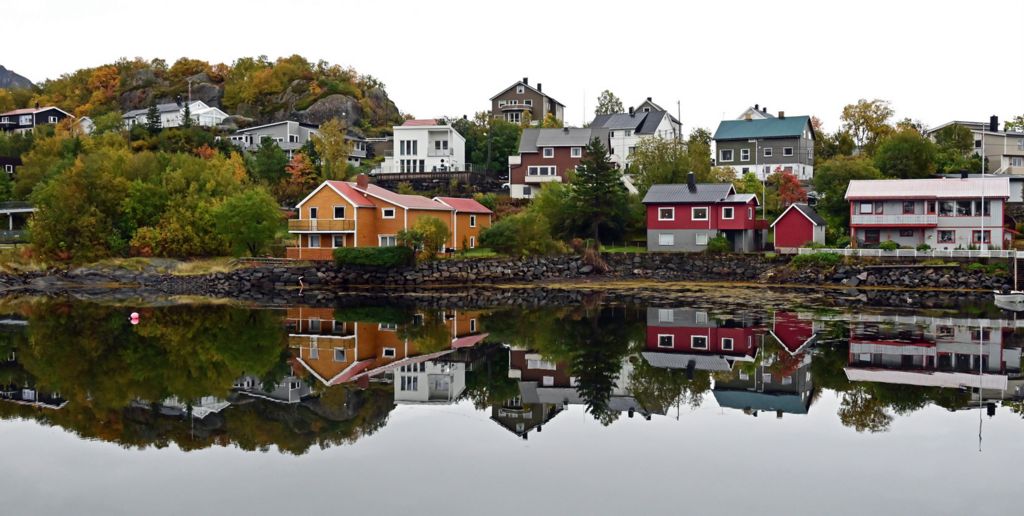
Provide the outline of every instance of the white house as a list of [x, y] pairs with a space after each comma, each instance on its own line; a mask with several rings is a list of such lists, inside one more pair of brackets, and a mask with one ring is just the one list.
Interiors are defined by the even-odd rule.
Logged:
[[[193, 101], [188, 105], [193, 124], [204, 127], [214, 127], [223, 122], [229, 115], [218, 108], [209, 106], [202, 101]], [[185, 107], [177, 103], [165, 103], [155, 105], [160, 116], [161, 128], [171, 128], [183, 125]], [[122, 116], [126, 126], [130, 128], [135, 125], [146, 125], [149, 107], [126, 112]]]
[[596, 116], [590, 126], [593, 138], [598, 138], [608, 150], [610, 160], [624, 170], [632, 162], [632, 155], [642, 138], [654, 137], [668, 139], [681, 138], [681, 123], [673, 116], [656, 104], [649, 97], [637, 108], [630, 108], [628, 113], [620, 113]]
[[397, 173], [443, 171], [462, 171], [468, 168], [465, 158], [465, 138], [449, 125], [434, 119], [420, 120], [408, 120], [403, 125], [394, 127], [394, 149], [390, 154], [386, 154], [383, 162], [377, 173]]
[[396, 403], [435, 404], [448, 404], [454, 402], [462, 393], [465, 389], [466, 364], [457, 362], [439, 362], [431, 360], [412, 362], [398, 367], [394, 372], [394, 399]]
[[[230, 136], [231, 143], [247, 151], [254, 151], [266, 140], [270, 140], [276, 143], [290, 157], [309, 142], [312, 137], [319, 134], [319, 126], [292, 121], [281, 121], [278, 122], [240, 129]], [[348, 164], [358, 167], [367, 154], [367, 143], [364, 139], [354, 134], [347, 134], [346, 139], [353, 145], [348, 157]]]

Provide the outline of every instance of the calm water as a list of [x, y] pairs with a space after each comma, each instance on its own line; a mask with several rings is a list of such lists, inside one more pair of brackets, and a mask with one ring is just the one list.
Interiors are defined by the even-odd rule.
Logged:
[[[119, 306], [70, 301], [28, 300], [0, 303], [0, 454], [6, 475], [0, 485], [2, 514], [288, 514], [292, 513], [441, 514], [781, 514], [1008, 514], [1016, 511], [1024, 449], [1024, 377], [1021, 373], [1022, 329], [1010, 314], [847, 312], [817, 307], [741, 311], [709, 300], [692, 306], [582, 306], [453, 310], [401, 305], [253, 309], [222, 305]], [[133, 309], [142, 314], [138, 325], [127, 318]]]

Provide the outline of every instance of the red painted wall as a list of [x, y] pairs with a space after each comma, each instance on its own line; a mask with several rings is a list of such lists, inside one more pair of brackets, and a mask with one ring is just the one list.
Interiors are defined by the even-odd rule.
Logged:
[[[754, 201], [747, 203], [681, 204], [653, 204], [647, 205], [647, 229], [718, 229], [723, 230], [756, 229], [757, 208]], [[675, 220], [669, 221], [658, 221], [658, 209], [662, 207], [675, 207]], [[692, 210], [696, 207], [709, 208], [709, 221], [700, 220], [696, 221], [692, 220]], [[734, 219], [721, 219], [723, 206], [730, 206], [734, 208]]]
[[790, 247], [791, 248], [800, 247], [813, 240], [813, 231], [814, 227], [812, 222], [795, 208], [787, 211], [784, 217], [777, 221], [774, 227], [775, 243], [776, 248]]
[[[752, 356], [756, 353], [758, 346], [758, 335], [763, 334], [764, 330], [759, 328], [677, 327], [670, 327], [648, 326], [646, 333], [646, 350], [660, 352], [688, 352], [708, 354], [718, 354], [734, 356]], [[691, 345], [691, 336], [710, 336], [707, 349], [693, 349]], [[674, 335], [674, 348], [658, 347], [659, 335]], [[722, 350], [722, 338], [733, 338], [733, 350]]]
[[520, 154], [521, 161], [520, 165], [510, 167], [510, 184], [526, 184], [527, 171], [529, 166], [548, 166], [552, 165], [556, 166], [557, 175], [565, 182], [567, 172], [575, 168], [579, 163], [582, 158], [571, 158], [571, 147], [554, 147], [554, 158], [544, 158], [542, 149], [538, 149], [538, 152], [532, 153], [524, 153]]

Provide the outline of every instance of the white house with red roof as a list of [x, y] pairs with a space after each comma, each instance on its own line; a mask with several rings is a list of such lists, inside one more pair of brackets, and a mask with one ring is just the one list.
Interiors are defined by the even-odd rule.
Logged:
[[402, 125], [393, 127], [394, 148], [390, 154], [385, 154], [385, 158], [377, 173], [399, 173], [461, 171], [468, 169], [465, 154], [465, 138], [450, 125], [441, 120], [433, 119], [414, 119], [405, 121]]
[[850, 181], [845, 197], [850, 202], [850, 229], [851, 245], [858, 247], [872, 247], [886, 241], [892, 241], [902, 246], [912, 248], [925, 244], [934, 249], [946, 250], [975, 248], [1000, 249], [1008, 246], [1011, 232], [1004, 230], [1004, 206], [1010, 195], [1009, 177], [1004, 176], [974, 177], [923, 179], [859, 180]]

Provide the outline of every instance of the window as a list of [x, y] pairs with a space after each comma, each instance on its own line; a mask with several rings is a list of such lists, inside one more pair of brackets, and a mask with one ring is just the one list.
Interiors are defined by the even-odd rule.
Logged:
[[401, 391], [414, 391], [418, 390], [418, 376], [413, 376], [401, 375], [400, 377], [399, 386]]
[[14, 169], [13, 165], [10, 164], [6, 164], [5, 167], [5, 172], [12, 174]]
[[525, 99], [524, 101], [524, 105], [532, 107], [533, 104], [532, 99]]
[[57, 123], [58, 121], [58, 117], [54, 116], [49, 116], [48, 118], [48, 122], [51, 123]]
[[32, 123], [32, 115], [23, 115], [19, 117], [19, 125], [31, 125]]
[[[1015, 167], [1019, 167], [1024, 166], [1024, 157], [1021, 157], [1015, 156], [1010, 158], [1010, 166]], [[1024, 143], [1024, 141], [1021, 142]]]
[[397, 245], [396, 235], [379, 235], [379, 247], [393, 247]]
[[979, 139], [977, 140], [975, 140], [974, 145], [975, 148], [981, 148], [981, 140]]
[[334, 219], [345, 219], [345, 206], [334, 206], [333, 209]]
[[610, 131], [609, 134], [609, 138], [613, 138], [615, 137], [615, 133], [614, 131]]
[[865, 230], [864, 237], [864, 242], [867, 244], [875, 244], [879, 243], [880, 239], [880, 232], [876, 229], [872, 230], [868, 229], [870, 230]]
[[317, 219], [318, 217], [318, 208], [316, 207], [310, 207], [308, 211], [310, 220], [311, 219]]
[[476, 215], [470, 215], [469, 220], [469, 227], [472, 228], [476, 227], [476, 223], [477, 219], [476, 220]]
[[674, 335], [658, 334], [658, 348], [670, 348], [674, 347]]
[[674, 234], [662, 233], [658, 235], [658, 242], [659, 246], [674, 246]]
[[749, 161], [750, 159], [750, 149], [745, 148], [740, 150], [740, 161]]
[[902, 204], [903, 214], [915, 214], [915, 202], [911, 201], [904, 201]]
[[470, 319], [470, 332], [474, 334], [477, 330], [477, 320], [475, 319]]
[[308, 235], [308, 248], [318, 248], [321, 246], [320, 235], [316, 234]]
[[546, 158], [553, 158], [554, 156], [554, 148], [550, 147], [547, 147], [543, 148], [543, 157]]
[[542, 385], [545, 387], [550, 387], [554, 385], [554, 377], [552, 376], [543, 376], [542, 381]]
[[696, 245], [702, 246], [706, 246], [708, 243], [708, 234], [706, 233], [698, 233], [696, 236]]
[[332, 236], [332, 247], [337, 248], [344, 247], [344, 236], [336, 234]]
[[545, 360], [539, 359], [527, 359], [527, 369], [544, 370], [557, 370], [557, 364], [553, 362]]
[[956, 209], [956, 205], [955, 201], [940, 201], [939, 204], [939, 216], [954, 216]]
[[308, 354], [308, 358], [316, 361], [319, 357], [319, 350], [316, 346], [315, 341], [311, 343]]
[[858, 214], [872, 214], [874, 209], [873, 203], [869, 202], [859, 202]]
[[523, 94], [525, 91], [525, 86], [521, 85], [518, 85], [516, 88], [516, 93], [519, 94]]
[[725, 162], [733, 162], [733, 150], [729, 149], [721, 149], [720, 152], [720, 161]]
[[984, 329], [971, 329], [971, 341], [986, 341], [990, 340], [991, 335], [991, 330], [986, 328]]
[[506, 121], [517, 124], [521, 123], [521, 113], [517, 111], [509, 112], [505, 114]]
[[945, 244], [951, 244], [955, 243], [955, 231], [949, 230], [938, 230], [938, 243]]
[[333, 357], [334, 361], [339, 362], [345, 362], [347, 354], [346, 353], [346, 349], [342, 348], [333, 348]]
[[704, 207], [693, 207], [691, 210], [691, 219], [695, 221], [704, 221], [708, 220], [708, 208]]
[[705, 311], [697, 311], [695, 314], [695, 322], [699, 324], [706, 324], [708, 321], [708, 313]]
[[734, 346], [734, 338], [721, 338], [721, 349], [724, 351], [732, 351]]
[[763, 156], [766, 157], [772, 157], [773, 155], [773, 149], [769, 147], [767, 147], [763, 149]]
[[784, 147], [783, 150], [783, 156], [791, 156], [795, 153], [794, 152], [792, 147]]
[[722, 219], [730, 220], [734, 218], [734, 207], [723, 207], [722, 210]]
[[660, 207], [658, 210], [658, 220], [674, 220], [674, 207]]
[[382, 218], [387, 219], [394, 219], [396, 215], [396, 210], [393, 208], [382, 208]]
[[708, 336], [701, 336], [695, 335], [691, 337], [691, 349], [708, 349]]
[[636, 149], [636, 147], [634, 146], [630, 146], [627, 150], [627, 157], [630, 156], [631, 156], [635, 153]]
[[397, 323], [378, 323], [378, 329], [382, 331], [388, 331], [393, 332], [397, 331], [398, 327]]
[[553, 166], [532, 166], [528, 167], [528, 175], [533, 176], [556, 176], [556, 167], [552, 165]]
[[742, 167], [742, 174], [744, 174], [744, 175], [750, 171], [749, 167]]
[[793, 380], [791, 376], [783, 376], [781, 380], [781, 384], [785, 386], [786, 385], [791, 385]]
[[674, 322], [674, 311], [671, 309], [658, 309], [658, 318], [659, 322]]
[[469, 239], [469, 247], [472, 248], [470, 249], [475, 248], [475, 236], [470, 236]]
[[299, 141], [299, 136], [290, 134], [288, 137], [289, 143], [298, 143]]
[[582, 148], [580, 147], [572, 147], [570, 156], [573, 158], [581, 158], [582, 154]]
[[625, 135], [623, 136], [628, 137], [632, 136], [633, 132], [632, 130], [627, 129], [625, 130], [624, 131]]
[[972, 233], [972, 243], [979, 244], [981, 243], [986, 244], [991, 244], [991, 231], [987, 230], [983, 231], [978, 230], [974, 230]]
[[900, 237], [911, 237], [915, 236], [915, 230], [911, 229], [900, 229], [899, 234]]
[[382, 353], [383, 357], [390, 358], [392, 358], [396, 356], [396, 349], [394, 348], [384, 348]]
[[[981, 216], [982, 212], [982, 202], [979, 200], [973, 202], [973, 210], [974, 216]], [[984, 216], [991, 216], [991, 207], [990, 202], [986, 200], [984, 203]]]

